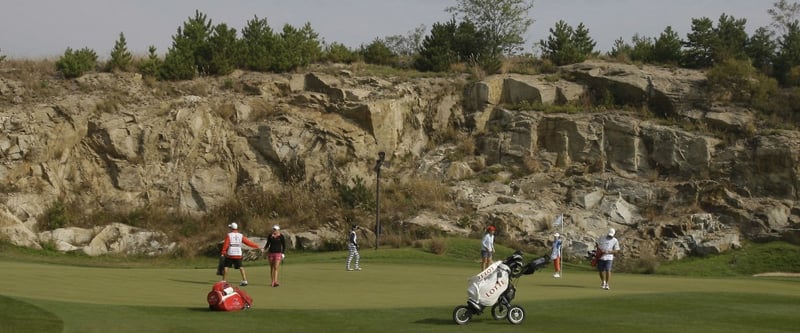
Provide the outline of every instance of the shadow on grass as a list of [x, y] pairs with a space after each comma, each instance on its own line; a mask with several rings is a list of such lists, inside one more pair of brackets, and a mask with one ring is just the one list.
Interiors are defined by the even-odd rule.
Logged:
[[434, 318], [428, 318], [424, 319], [413, 322], [415, 324], [439, 325], [456, 325], [452, 319]]
[[57, 315], [32, 304], [5, 296], [0, 296], [0, 332], [19, 332], [54, 333], [63, 331], [63, 321]]
[[562, 284], [550, 284], [544, 283], [546, 284], [542, 284], [542, 286], [557, 288], [572, 288], [585, 289], [589, 288], [589, 287], [585, 285], [581, 285], [567, 284], [568, 285]]
[[181, 283], [194, 284], [207, 285], [212, 286], [217, 282], [219, 281], [215, 280], [195, 281], [188, 280], [170, 279], [168, 280]]
[[211, 313], [216, 311], [214, 311], [210, 310], [208, 306], [204, 307], [197, 307], [187, 308], [188, 311], [193, 312], [207, 312]]

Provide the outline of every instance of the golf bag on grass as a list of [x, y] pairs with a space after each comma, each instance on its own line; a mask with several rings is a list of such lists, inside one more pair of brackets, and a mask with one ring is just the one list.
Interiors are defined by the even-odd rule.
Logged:
[[486, 307], [491, 307], [492, 317], [497, 320], [506, 319], [513, 324], [520, 324], [525, 316], [524, 309], [517, 305], [511, 304], [516, 292], [515, 284], [520, 276], [532, 274], [546, 265], [548, 261], [548, 257], [537, 258], [526, 264], [520, 250], [516, 252], [504, 260], [495, 262], [480, 273], [469, 279], [467, 289], [468, 300], [466, 305], [458, 305], [453, 312], [453, 320], [460, 325], [468, 324], [473, 315], [480, 315]]
[[232, 286], [225, 281], [219, 281], [212, 286], [212, 291], [208, 293], [207, 298], [210, 310], [225, 311], [237, 311], [250, 308], [252, 304], [252, 298], [243, 290]]

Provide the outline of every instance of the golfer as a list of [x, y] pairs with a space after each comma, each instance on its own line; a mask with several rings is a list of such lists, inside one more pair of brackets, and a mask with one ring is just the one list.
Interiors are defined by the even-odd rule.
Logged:
[[346, 263], [346, 270], [351, 272], [351, 263], [355, 258], [355, 270], [360, 271], [361, 269], [359, 264], [360, 258], [359, 250], [359, 246], [357, 242], [357, 233], [358, 227], [357, 225], [353, 225], [349, 234], [349, 238], [348, 245], [349, 254]]
[[554, 267], [554, 271], [553, 278], [561, 278], [561, 253], [562, 241], [558, 232], [553, 235], [554, 238], [552, 246], [551, 259], [553, 262]]
[[268, 236], [266, 244], [264, 248], [268, 253], [268, 259], [270, 264], [271, 282], [272, 287], [278, 287], [279, 285], [278, 278], [280, 265], [285, 257], [285, 237], [281, 234], [279, 225], [274, 225], [272, 234]]
[[242, 263], [242, 244], [255, 248], [260, 248], [257, 244], [248, 239], [238, 231], [238, 226], [236, 222], [232, 222], [228, 226], [230, 230], [226, 237], [222, 247], [221, 257], [224, 257], [224, 266], [222, 274], [222, 280], [227, 282], [227, 276], [228, 268], [232, 266], [235, 269], [239, 269], [242, 277], [241, 286], [247, 286], [248, 282], [246, 277], [246, 273]]
[[482, 268], [481, 269], [482, 271], [491, 265], [494, 251], [494, 236], [496, 228], [491, 225], [486, 229], [486, 232], [482, 240], [481, 247]]
[[596, 243], [598, 260], [597, 267], [601, 281], [601, 288], [607, 290], [611, 289], [609, 284], [614, 256], [614, 254], [619, 253], [620, 249], [619, 241], [615, 237], [615, 228], [610, 228], [606, 235], [598, 239], [597, 243]]

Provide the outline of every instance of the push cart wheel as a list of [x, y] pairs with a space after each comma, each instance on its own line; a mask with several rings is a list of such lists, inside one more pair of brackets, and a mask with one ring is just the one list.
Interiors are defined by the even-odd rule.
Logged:
[[511, 268], [510, 271], [510, 273], [511, 277], [515, 277], [513, 278], [519, 277], [522, 275], [524, 268], [522, 264], [520, 263], [514, 263]]
[[493, 306], [491, 310], [492, 316], [495, 320], [500, 320], [504, 319], [508, 316], [509, 308], [508, 306], [501, 303], [498, 303]]
[[516, 325], [522, 323], [525, 317], [525, 314], [524, 309], [516, 305], [511, 305], [508, 309], [507, 319], [511, 324], [515, 324]]
[[471, 319], [472, 315], [472, 311], [465, 305], [461, 305], [454, 308], [453, 314], [453, 319], [456, 324], [460, 325], [464, 325], [468, 323]]

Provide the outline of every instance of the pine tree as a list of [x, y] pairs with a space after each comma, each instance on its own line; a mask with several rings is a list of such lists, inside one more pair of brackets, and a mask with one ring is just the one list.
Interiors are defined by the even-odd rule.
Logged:
[[212, 75], [225, 75], [231, 73], [236, 67], [240, 44], [238, 43], [235, 29], [229, 27], [223, 23], [214, 27], [208, 41], [208, 45], [210, 52], [210, 57], [207, 69], [207, 74]]
[[745, 30], [746, 19], [737, 19], [732, 16], [722, 13], [714, 30], [715, 37], [712, 46], [712, 56], [715, 63], [721, 63], [729, 59], [742, 60], [746, 58], [745, 48], [748, 40], [748, 36]]
[[72, 48], [67, 48], [62, 56], [55, 63], [57, 70], [60, 71], [65, 78], [76, 78], [81, 76], [87, 72], [93, 69], [97, 66], [97, 56], [94, 50], [85, 47], [74, 52]]
[[198, 74], [208, 74], [211, 65], [212, 51], [209, 45], [208, 40], [212, 29], [211, 22], [206, 15], [197, 10], [194, 17], [185, 22], [182, 27], [178, 28], [177, 34], [172, 36], [173, 42], [165, 57], [164, 62], [160, 70], [160, 75], [162, 79], [173, 80], [187, 80], [192, 79]]
[[414, 62], [414, 66], [417, 70], [422, 71], [444, 72], [448, 70], [452, 64], [459, 60], [453, 45], [456, 33], [456, 21], [453, 19], [445, 23], [434, 22], [429, 35], [423, 38], [418, 55]]
[[671, 26], [668, 26], [658, 37], [653, 45], [652, 59], [658, 62], [668, 64], [677, 64], [680, 62], [682, 55], [682, 41], [677, 33], [673, 30]]
[[800, 85], [800, 78], [795, 77], [793, 73], [800, 64], [800, 23], [794, 22], [787, 25], [786, 32], [781, 38], [779, 42], [780, 48], [775, 63], [775, 72], [778, 80], [782, 83], [794, 86]]
[[609, 51], [608, 55], [615, 58], [619, 60], [626, 61], [631, 59], [631, 54], [633, 49], [631, 45], [627, 44], [622, 37], [617, 38], [612, 45], [611, 51]]
[[745, 51], [747, 55], [752, 61], [752, 65], [764, 74], [769, 75], [773, 72], [772, 68], [775, 57], [775, 51], [777, 48], [777, 43], [773, 40], [771, 32], [766, 27], [759, 27], [749, 39], [746, 46]]
[[540, 40], [539, 45], [542, 51], [543, 57], [551, 60], [554, 64], [559, 66], [574, 63], [578, 53], [576, 46], [573, 42], [574, 29], [563, 20], [559, 20], [552, 29], [550, 28], [550, 35], [547, 40]]
[[107, 70], [110, 71], [128, 71], [132, 62], [132, 56], [127, 47], [127, 43], [125, 38], [124, 33], [120, 32], [119, 38], [115, 43], [115, 45], [110, 54], [111, 58], [107, 65]]
[[596, 43], [589, 35], [589, 31], [582, 22], [575, 28], [571, 41], [575, 46], [578, 58], [575, 60], [579, 60], [576, 62], [582, 62], [588, 57], [594, 54], [594, 50]]
[[277, 42], [277, 38], [268, 23], [266, 19], [259, 19], [256, 15], [253, 19], [247, 21], [245, 26], [242, 30], [242, 38], [240, 41], [242, 44], [240, 48], [243, 52], [243, 56], [240, 60], [240, 67], [251, 70], [264, 72], [269, 71], [273, 61], [273, 53]]
[[691, 32], [687, 34], [687, 39], [684, 44], [686, 48], [684, 55], [683, 64], [690, 68], [709, 68], [713, 63], [713, 58], [712, 51], [715, 40], [715, 33], [713, 27], [713, 23], [707, 16], [699, 19], [692, 19]]
[[640, 34], [636, 33], [632, 38], [632, 42], [633, 44], [631, 54], [631, 60], [641, 62], [647, 63], [652, 61], [654, 52], [654, 43], [653, 38], [644, 36]]

